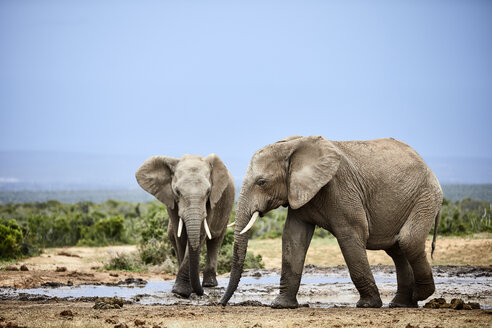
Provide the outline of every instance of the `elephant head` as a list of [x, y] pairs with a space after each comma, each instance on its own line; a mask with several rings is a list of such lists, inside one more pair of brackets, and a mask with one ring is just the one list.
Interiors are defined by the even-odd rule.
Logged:
[[233, 259], [229, 283], [226, 291], [220, 302], [225, 306], [237, 288], [241, 276], [248, 243], [248, 231], [258, 216], [262, 216], [267, 212], [282, 205], [295, 209], [300, 208], [312, 199], [322, 187], [326, 185], [338, 171], [341, 155], [331, 142], [319, 136], [304, 137], [298, 136], [292, 136], [267, 146], [257, 151], [252, 158], [244, 178], [237, 205], [235, 227]]
[[204, 294], [199, 278], [199, 260], [202, 232], [204, 228], [208, 238], [212, 239], [206, 218], [208, 212], [213, 209], [227, 186], [229, 179], [229, 172], [219, 157], [213, 153], [204, 158], [194, 155], [184, 155], [180, 159], [163, 156], [155, 156], [148, 159], [136, 172], [136, 179], [142, 188], [153, 195], [171, 209], [177, 208], [179, 217], [178, 237], [180, 237], [184, 226], [188, 238], [189, 274], [191, 285], [194, 292], [199, 295]]

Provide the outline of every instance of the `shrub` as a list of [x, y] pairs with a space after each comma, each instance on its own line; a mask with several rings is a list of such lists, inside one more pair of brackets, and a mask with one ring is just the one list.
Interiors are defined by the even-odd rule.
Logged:
[[169, 242], [167, 242], [164, 240], [158, 240], [153, 238], [145, 243], [138, 244], [138, 251], [140, 260], [145, 264], [155, 265], [159, 265], [163, 263], [168, 259], [175, 263], [176, 261], [175, 254]]
[[119, 254], [119, 253], [110, 259], [109, 263], [104, 266], [104, 270], [113, 270], [134, 271], [139, 271], [142, 269], [139, 261], [135, 253], [125, 254]]
[[21, 243], [23, 239], [23, 234], [21, 229], [17, 224], [15, 220], [10, 220], [0, 225], [0, 258], [5, 259], [10, 259], [18, 257], [22, 255], [21, 248]]
[[438, 233], [444, 235], [463, 235], [482, 232], [492, 232], [492, 216], [490, 203], [486, 202], [473, 200], [466, 198], [459, 202], [451, 202], [445, 199], [442, 206], [438, 229]]

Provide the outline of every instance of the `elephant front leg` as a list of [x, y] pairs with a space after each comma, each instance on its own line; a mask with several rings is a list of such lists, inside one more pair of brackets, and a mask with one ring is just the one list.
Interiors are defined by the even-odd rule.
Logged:
[[188, 298], [191, 294], [193, 290], [190, 282], [189, 273], [189, 265], [188, 252], [188, 248], [186, 247], [183, 258], [181, 262], [175, 282], [173, 287], [172, 292], [183, 297]]
[[315, 225], [300, 220], [299, 215], [296, 215], [294, 211], [289, 208], [288, 214], [284, 228], [282, 238], [282, 264], [280, 286], [279, 294], [273, 302], [272, 305], [273, 308], [298, 308], [297, 295], [302, 275], [306, 253], [313, 235]]
[[357, 234], [353, 233], [354, 234], [346, 234], [342, 237], [336, 237], [349, 270], [350, 276], [360, 295], [360, 298], [356, 305], [357, 307], [368, 308], [378, 308], [382, 306], [381, 298], [368, 262], [365, 244]]
[[206, 245], [207, 243], [207, 259], [205, 267], [203, 274], [203, 281], [202, 285], [205, 287], [214, 287], [218, 285], [216, 277], [217, 261], [218, 253], [223, 240], [224, 235], [220, 236], [222, 237], [215, 238], [211, 240], [207, 240]]

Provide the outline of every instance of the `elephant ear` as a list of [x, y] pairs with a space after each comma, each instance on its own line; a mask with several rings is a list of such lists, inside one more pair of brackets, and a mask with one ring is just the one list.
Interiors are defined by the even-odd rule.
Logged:
[[145, 161], [136, 173], [136, 177], [137, 181], [142, 188], [154, 196], [172, 210], [174, 207], [174, 198], [171, 185], [174, 169], [179, 160], [175, 158], [163, 156], [153, 156]]
[[211, 208], [214, 208], [216, 204], [220, 199], [230, 180], [230, 176], [229, 172], [224, 164], [219, 157], [215, 154], [211, 154], [205, 157], [205, 159], [210, 165], [212, 169], [211, 174], [211, 180], [212, 184], [210, 196], [210, 202]]
[[338, 170], [341, 155], [332, 143], [320, 136], [312, 136], [294, 140], [294, 148], [290, 156], [289, 165], [288, 184], [288, 196], [289, 206], [293, 209], [297, 209], [303, 206], [315, 196], [323, 186], [324, 186], [331, 180]]

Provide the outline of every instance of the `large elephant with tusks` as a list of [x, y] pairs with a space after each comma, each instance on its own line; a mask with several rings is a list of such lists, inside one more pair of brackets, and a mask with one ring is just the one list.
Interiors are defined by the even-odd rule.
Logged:
[[236, 215], [232, 269], [228, 286], [220, 302], [225, 306], [236, 289], [240, 280], [248, 242], [248, 231], [258, 217], [282, 205], [289, 208], [282, 236], [282, 262], [280, 292], [271, 305], [276, 308], [294, 308], [298, 306], [297, 297], [306, 254], [316, 225], [326, 229], [336, 237], [349, 270], [350, 276], [360, 295], [357, 307], [382, 307], [382, 302], [368, 262], [366, 250], [384, 250], [394, 261], [397, 273], [397, 291], [389, 307], [416, 307], [419, 300], [423, 300], [433, 294], [435, 287], [431, 269], [425, 254], [425, 240], [433, 224], [436, 225], [432, 247], [434, 251], [437, 226], [442, 200], [442, 191], [438, 180], [416, 151], [404, 143], [393, 139], [381, 139], [366, 141], [329, 141], [320, 136], [292, 136], [261, 149], [254, 153], [245, 175], [237, 206]]

